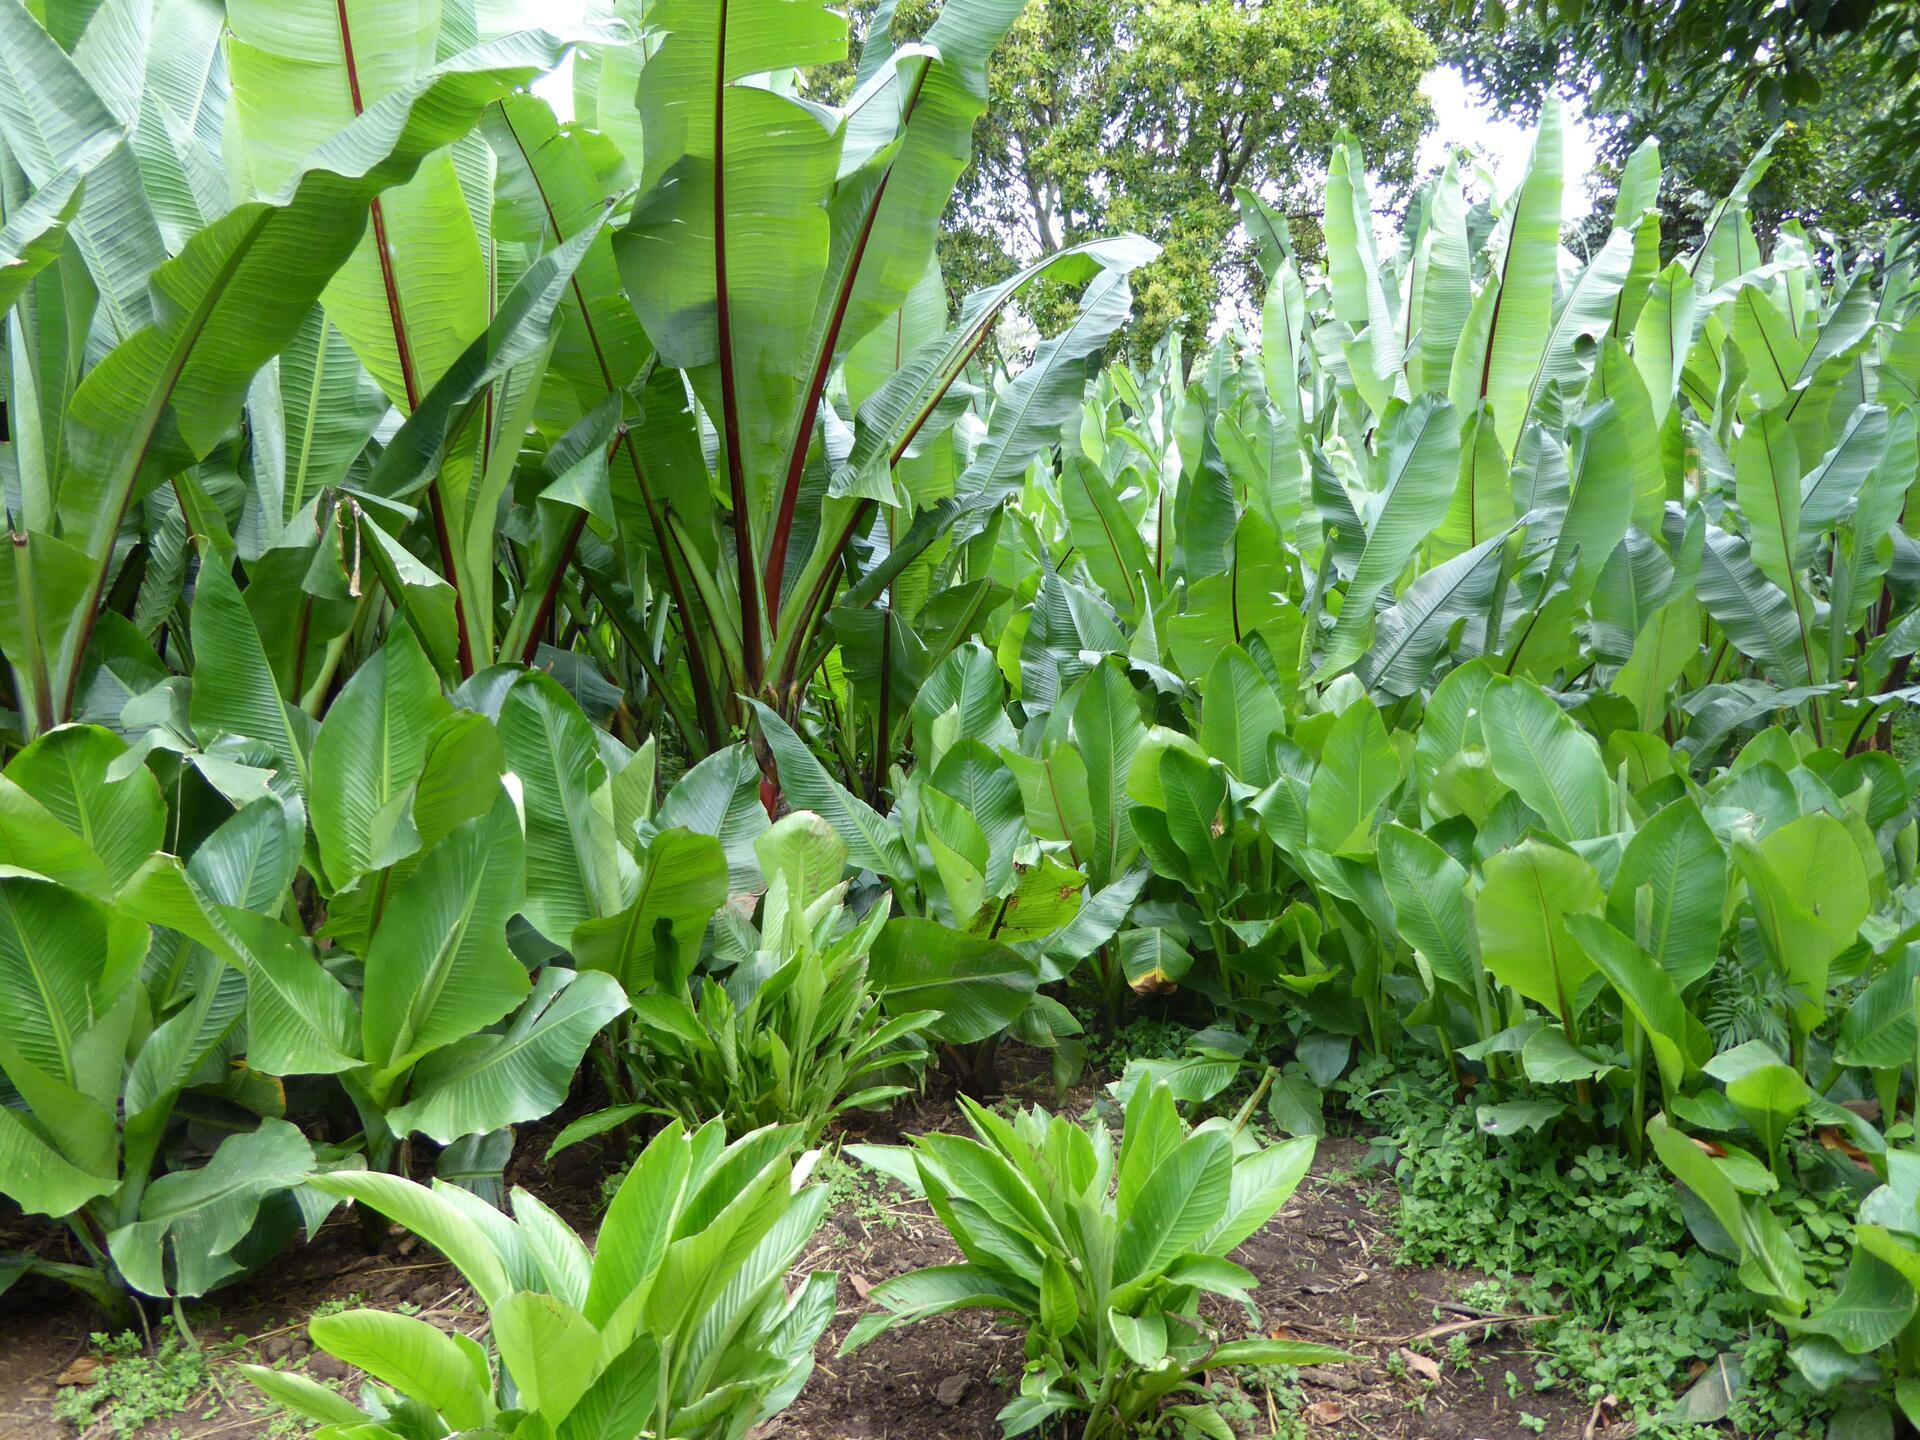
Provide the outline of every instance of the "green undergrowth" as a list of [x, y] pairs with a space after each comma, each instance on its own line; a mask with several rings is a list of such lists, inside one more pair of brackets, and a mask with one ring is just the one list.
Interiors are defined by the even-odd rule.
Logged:
[[[1438, 1064], [1401, 1068], [1365, 1060], [1337, 1088], [1343, 1107], [1373, 1144], [1369, 1164], [1389, 1170], [1399, 1191], [1396, 1226], [1402, 1262], [1476, 1269], [1491, 1277], [1461, 1298], [1484, 1309], [1554, 1315], [1529, 1333], [1536, 1352], [1532, 1375], [1518, 1376], [1518, 1388], [1560, 1392], [1591, 1406], [1612, 1395], [1615, 1410], [1635, 1419], [1641, 1434], [1685, 1440], [1714, 1435], [1838, 1437], [1829, 1404], [1809, 1390], [1786, 1364], [1784, 1338], [1725, 1263], [1694, 1243], [1672, 1178], [1655, 1165], [1637, 1167], [1621, 1152], [1600, 1144], [1580, 1148], [1564, 1134], [1483, 1135]], [[1790, 1187], [1774, 1204], [1809, 1258], [1809, 1280], [1829, 1284], [1846, 1262], [1845, 1215]], [[1710, 1383], [1685, 1398], [1707, 1372], [1739, 1376], [1729, 1402], [1709, 1403]], [[1688, 1418], [1719, 1421], [1711, 1431]]]
[[64, 1390], [54, 1404], [54, 1416], [77, 1430], [93, 1435], [129, 1436], [153, 1423], [185, 1415], [205, 1390], [210, 1374], [204, 1352], [182, 1336], [170, 1318], [150, 1353], [140, 1336], [127, 1331], [116, 1335], [94, 1333], [91, 1350], [103, 1363], [93, 1384]]

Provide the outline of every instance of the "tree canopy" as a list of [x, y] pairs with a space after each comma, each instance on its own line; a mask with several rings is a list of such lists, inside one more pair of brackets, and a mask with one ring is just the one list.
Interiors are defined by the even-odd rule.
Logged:
[[[1342, 128], [1360, 139], [1384, 194], [1403, 190], [1415, 177], [1417, 147], [1432, 118], [1419, 84], [1438, 53], [1395, 0], [1035, 0], [1015, 23], [990, 73], [990, 108], [975, 132], [975, 161], [960, 181], [942, 258], [950, 291], [961, 295], [1001, 278], [1026, 261], [1116, 229], [1145, 234], [1165, 249], [1136, 279], [1134, 338], [1150, 342], [1177, 326], [1204, 335], [1222, 296], [1244, 298], [1258, 277], [1251, 250], [1237, 227], [1234, 187], [1249, 186], [1294, 222], [1294, 238], [1309, 259], [1319, 254], [1318, 197], [1324, 157]], [[866, 34], [914, 35], [938, 8], [928, 0], [879, 0], [866, 6]]]
[[[1920, 2], [1850, 3], [1846, 0], [1693, 0], [1681, 5], [1647, 5], [1628, 0], [1432, 0], [1417, 16], [1446, 56], [1499, 111], [1531, 122], [1545, 93], [1557, 87], [1581, 94], [1598, 133], [1602, 176], [1616, 175], [1641, 141], [1657, 134], [1669, 172], [1661, 200], [1669, 254], [1695, 241], [1713, 203], [1778, 127], [1771, 166], [1750, 198], [1752, 212], [1764, 228], [1797, 219], [1833, 235], [1849, 248], [1883, 241], [1891, 224], [1913, 216], [1920, 191], [1920, 154], [1911, 141], [1920, 125]], [[1593, 227], [1603, 234], [1611, 197], [1597, 194]]]

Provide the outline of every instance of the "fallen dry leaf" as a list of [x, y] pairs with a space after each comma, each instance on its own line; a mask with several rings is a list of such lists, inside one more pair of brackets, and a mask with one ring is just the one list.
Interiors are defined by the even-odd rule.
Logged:
[[873, 1287], [873, 1283], [858, 1273], [849, 1274], [849, 1278], [856, 1293], [861, 1300], [867, 1300]]
[[1402, 1347], [1397, 1353], [1409, 1372], [1430, 1383], [1437, 1383], [1441, 1377], [1441, 1366], [1434, 1358]]
[[95, 1355], [82, 1355], [69, 1364], [57, 1375], [55, 1382], [57, 1386], [86, 1386], [94, 1384], [103, 1366], [102, 1361]]
[[1861, 1170], [1870, 1173], [1875, 1173], [1871, 1162], [1863, 1151], [1849, 1140], [1842, 1131], [1836, 1128], [1822, 1128], [1816, 1132], [1820, 1143], [1824, 1148], [1844, 1155]]
[[1304, 1413], [1309, 1422], [1314, 1425], [1333, 1425], [1344, 1417], [1344, 1408], [1339, 1402], [1330, 1400], [1317, 1402], [1308, 1406]]

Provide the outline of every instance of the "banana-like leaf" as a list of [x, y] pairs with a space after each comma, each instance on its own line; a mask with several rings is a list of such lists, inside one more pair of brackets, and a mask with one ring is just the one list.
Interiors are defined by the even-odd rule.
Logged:
[[11, 308], [33, 278], [60, 254], [67, 229], [79, 210], [86, 173], [107, 150], [119, 142], [115, 137], [103, 134], [9, 214], [4, 228], [0, 228], [0, 314]]
[[459, 827], [438, 843], [394, 892], [365, 956], [366, 979], [362, 1008], [362, 1056], [376, 1069], [372, 1089], [379, 1096], [414, 1062], [502, 1019], [531, 988], [525, 969], [506, 947], [505, 926], [522, 905], [525, 865], [519, 816], [510, 796], [501, 789], [489, 814]]
[[1543, 817], [1554, 834], [1566, 841], [1592, 840], [1610, 829], [1610, 787], [1604, 763], [1593, 740], [1539, 687], [1523, 679], [1497, 680], [1485, 691], [1483, 727], [1495, 774]]
[[0, 120], [4, 120], [9, 150], [36, 190], [58, 193], [76, 169], [88, 180], [70, 225], [74, 243], [100, 296], [103, 315], [112, 341], [123, 341], [153, 321], [156, 311], [147, 286], [167, 254], [131, 145], [126, 142], [124, 118], [116, 115], [77, 63], [38, 22], [20, 0], [7, 0], [0, 9]]
[[1401, 783], [1401, 760], [1372, 701], [1362, 697], [1347, 707], [1324, 736], [1319, 767], [1314, 770], [1308, 793], [1306, 815], [1308, 845], [1331, 854], [1369, 853], [1375, 844], [1374, 818], [1383, 803]]
[[1810, 668], [1811, 650], [1801, 626], [1796, 602], [1760, 572], [1745, 541], [1715, 525], [1707, 526], [1698, 591], [1700, 601], [1736, 648], [1761, 664], [1771, 677], [1788, 686], [1806, 685], [1817, 681]]
[[312, 744], [311, 820], [329, 880], [338, 888], [371, 871], [386, 868], [419, 845], [412, 815], [414, 787], [425, 767], [436, 727], [454, 712], [441, 695], [438, 679], [409, 626], [394, 626], [384, 647], [359, 668], [331, 706]]
[[919, 917], [898, 917], [887, 922], [872, 950], [868, 979], [893, 1014], [933, 1009], [941, 1015], [928, 1032], [950, 1044], [971, 1044], [1001, 1032], [1029, 1004], [1038, 980], [1037, 963], [1006, 945], [983, 937], [967, 935]]
[[1326, 679], [1352, 664], [1367, 648], [1376, 602], [1447, 513], [1459, 470], [1460, 428], [1450, 404], [1436, 397], [1423, 395], [1408, 407], [1390, 407], [1384, 423], [1382, 483], [1357, 567], [1345, 593], [1339, 619], [1315, 678]]
[[[1638, 829], [1624, 849], [1609, 890], [1608, 913], [1614, 927], [1632, 934], [1657, 958], [1675, 987], [1684, 991], [1711, 972], [1719, 956], [1723, 911], [1728, 887], [1726, 854], [1692, 798], [1683, 796], [1660, 810]], [[1641, 896], [1650, 902], [1644, 935], [1640, 933]]]
[[1505, 206], [1487, 249], [1491, 267], [1487, 282], [1477, 295], [1453, 359], [1447, 392], [1457, 412], [1474, 413], [1483, 402], [1492, 404], [1496, 433], [1503, 448], [1511, 454], [1522, 430], [1534, 381], [1546, 351], [1558, 264], [1562, 198], [1562, 117], [1560, 103], [1550, 97], [1543, 106], [1526, 177]]
[[896, 821], [881, 815], [837, 784], [791, 727], [768, 707], [752, 702], [767, 743], [773, 753], [784, 792], [796, 806], [822, 815], [847, 843], [852, 862], [892, 879], [906, 879], [913, 869]]
[[388, 1112], [387, 1121], [396, 1134], [420, 1132], [445, 1145], [464, 1135], [531, 1121], [552, 1112], [564, 1100], [575, 1071], [594, 1036], [629, 1006], [617, 980], [607, 974], [574, 972], [550, 966], [540, 972], [531, 995], [501, 1033], [473, 1035], [431, 1053], [414, 1068], [408, 1103]]
[[1372, 689], [1393, 696], [1415, 695], [1431, 675], [1437, 657], [1459, 628], [1485, 615], [1502, 571], [1504, 546], [1512, 531], [1510, 527], [1422, 574], [1377, 620], [1373, 644], [1355, 665], [1354, 673]]
[[115, 1116], [133, 1013], [132, 987], [148, 944], [145, 928], [119, 912], [47, 880], [16, 874], [0, 877], [0, 1070], [25, 1107], [0, 1109], [0, 1150], [10, 1162], [4, 1172], [6, 1192], [27, 1211], [61, 1217], [119, 1185]]
[[1870, 906], [1867, 876], [1860, 852], [1840, 821], [1817, 811], [1786, 824], [1757, 842], [1743, 841], [1735, 845], [1734, 857], [1747, 882], [1760, 932], [1770, 957], [1793, 987], [1792, 1006], [1800, 1017], [1817, 1020], [1826, 1011], [1829, 966], [1853, 939]]
[[264, 1119], [255, 1131], [229, 1136], [201, 1169], [174, 1171], [154, 1181], [145, 1191], [137, 1220], [108, 1234], [112, 1258], [130, 1285], [148, 1295], [186, 1297], [204, 1294], [245, 1268], [231, 1253], [251, 1231], [262, 1203], [273, 1194], [304, 1184], [314, 1172], [315, 1158], [311, 1145], [297, 1127], [281, 1119]]
[[470, 129], [484, 105], [557, 61], [567, 43], [537, 31], [476, 47], [399, 87], [302, 158], [274, 199], [239, 205], [193, 237], [184, 251], [153, 272], [153, 286], [169, 300], [161, 319], [131, 334], [91, 371], [72, 397], [67, 426], [67, 467], [60, 484], [59, 509], [63, 531], [92, 567], [91, 591], [72, 614], [47, 619], [53, 687], [68, 710], [111, 557], [111, 542], [130, 506], [148, 488], [204, 456], [229, 430], [256, 372], [291, 341], [329, 281], [363, 238], [370, 201], [384, 190], [408, 180], [425, 159]]
[[1435, 974], [1463, 994], [1475, 994], [1475, 975], [1479, 967], [1472, 907], [1468, 897], [1468, 877], [1461, 865], [1424, 834], [1393, 824], [1382, 826], [1378, 843], [1379, 869], [1403, 934], [1425, 958]]
[[1589, 915], [1569, 915], [1565, 923], [1570, 934], [1611, 985], [1646, 1036], [1660, 1074], [1664, 1094], [1674, 1096], [1711, 1050], [1711, 1041], [1700, 1021], [1689, 1013], [1669, 973], [1658, 962], [1603, 919]]
[[517, 679], [501, 704], [498, 727], [507, 765], [522, 781], [526, 820], [527, 873], [525, 914], [555, 944], [568, 945], [581, 922], [619, 912], [629, 895], [634, 869], [632, 858], [616, 838], [606, 768], [595, 731], [572, 698], [553, 678], [536, 672]]
[[1486, 860], [1484, 885], [1475, 901], [1476, 926], [1483, 963], [1496, 979], [1558, 1015], [1570, 1026], [1576, 1024], [1588, 996], [1583, 982], [1594, 973], [1594, 964], [1567, 926], [1567, 917], [1599, 910], [1601, 887], [1591, 864], [1569, 852], [1531, 838]]
[[659, 831], [640, 856], [638, 887], [633, 899], [619, 913], [584, 921], [574, 930], [572, 949], [580, 969], [607, 971], [630, 993], [655, 990], [668, 995], [681, 992], [698, 959], [701, 936], [715, 911], [728, 899], [727, 856], [718, 838], [681, 829]]

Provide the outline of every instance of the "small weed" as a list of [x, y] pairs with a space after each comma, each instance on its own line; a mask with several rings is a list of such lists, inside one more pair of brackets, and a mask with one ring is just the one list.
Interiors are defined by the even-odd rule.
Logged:
[[364, 1307], [366, 1303], [364, 1294], [356, 1291], [344, 1297], [330, 1297], [319, 1302], [313, 1309], [308, 1317], [309, 1321]]
[[[1219, 1377], [1203, 1387], [1206, 1399], [1217, 1405], [1236, 1435], [1256, 1436], [1261, 1440], [1307, 1440], [1308, 1428], [1303, 1414], [1306, 1403], [1297, 1385], [1298, 1370], [1286, 1366], [1256, 1365], [1238, 1368], [1231, 1375]], [[1188, 1432], [1182, 1432], [1182, 1440], [1188, 1440]], [[1196, 1440], [1200, 1432], [1191, 1431]]]
[[817, 1177], [827, 1185], [830, 1209], [852, 1216], [866, 1230], [894, 1228], [901, 1222], [891, 1206], [895, 1196], [891, 1183], [855, 1161], [836, 1154], [823, 1159]]
[[63, 1393], [53, 1406], [56, 1417], [78, 1430], [104, 1430], [119, 1436], [131, 1435], [152, 1422], [183, 1414], [207, 1385], [208, 1371], [204, 1353], [180, 1334], [172, 1319], [164, 1320], [162, 1336], [154, 1353], [146, 1354], [140, 1337], [128, 1331], [115, 1336], [96, 1332], [92, 1337], [93, 1353], [103, 1361], [95, 1384]]
[[[1162, 1019], [1142, 1016], [1116, 1032], [1110, 1040], [1091, 1039], [1088, 1048], [1088, 1067], [1091, 1072], [1119, 1076], [1124, 1072], [1128, 1063], [1136, 1059], [1171, 1059], [1181, 1055], [1192, 1032], [1189, 1026]], [[1084, 1015], [1090, 1038], [1098, 1033], [1097, 1021]]]

